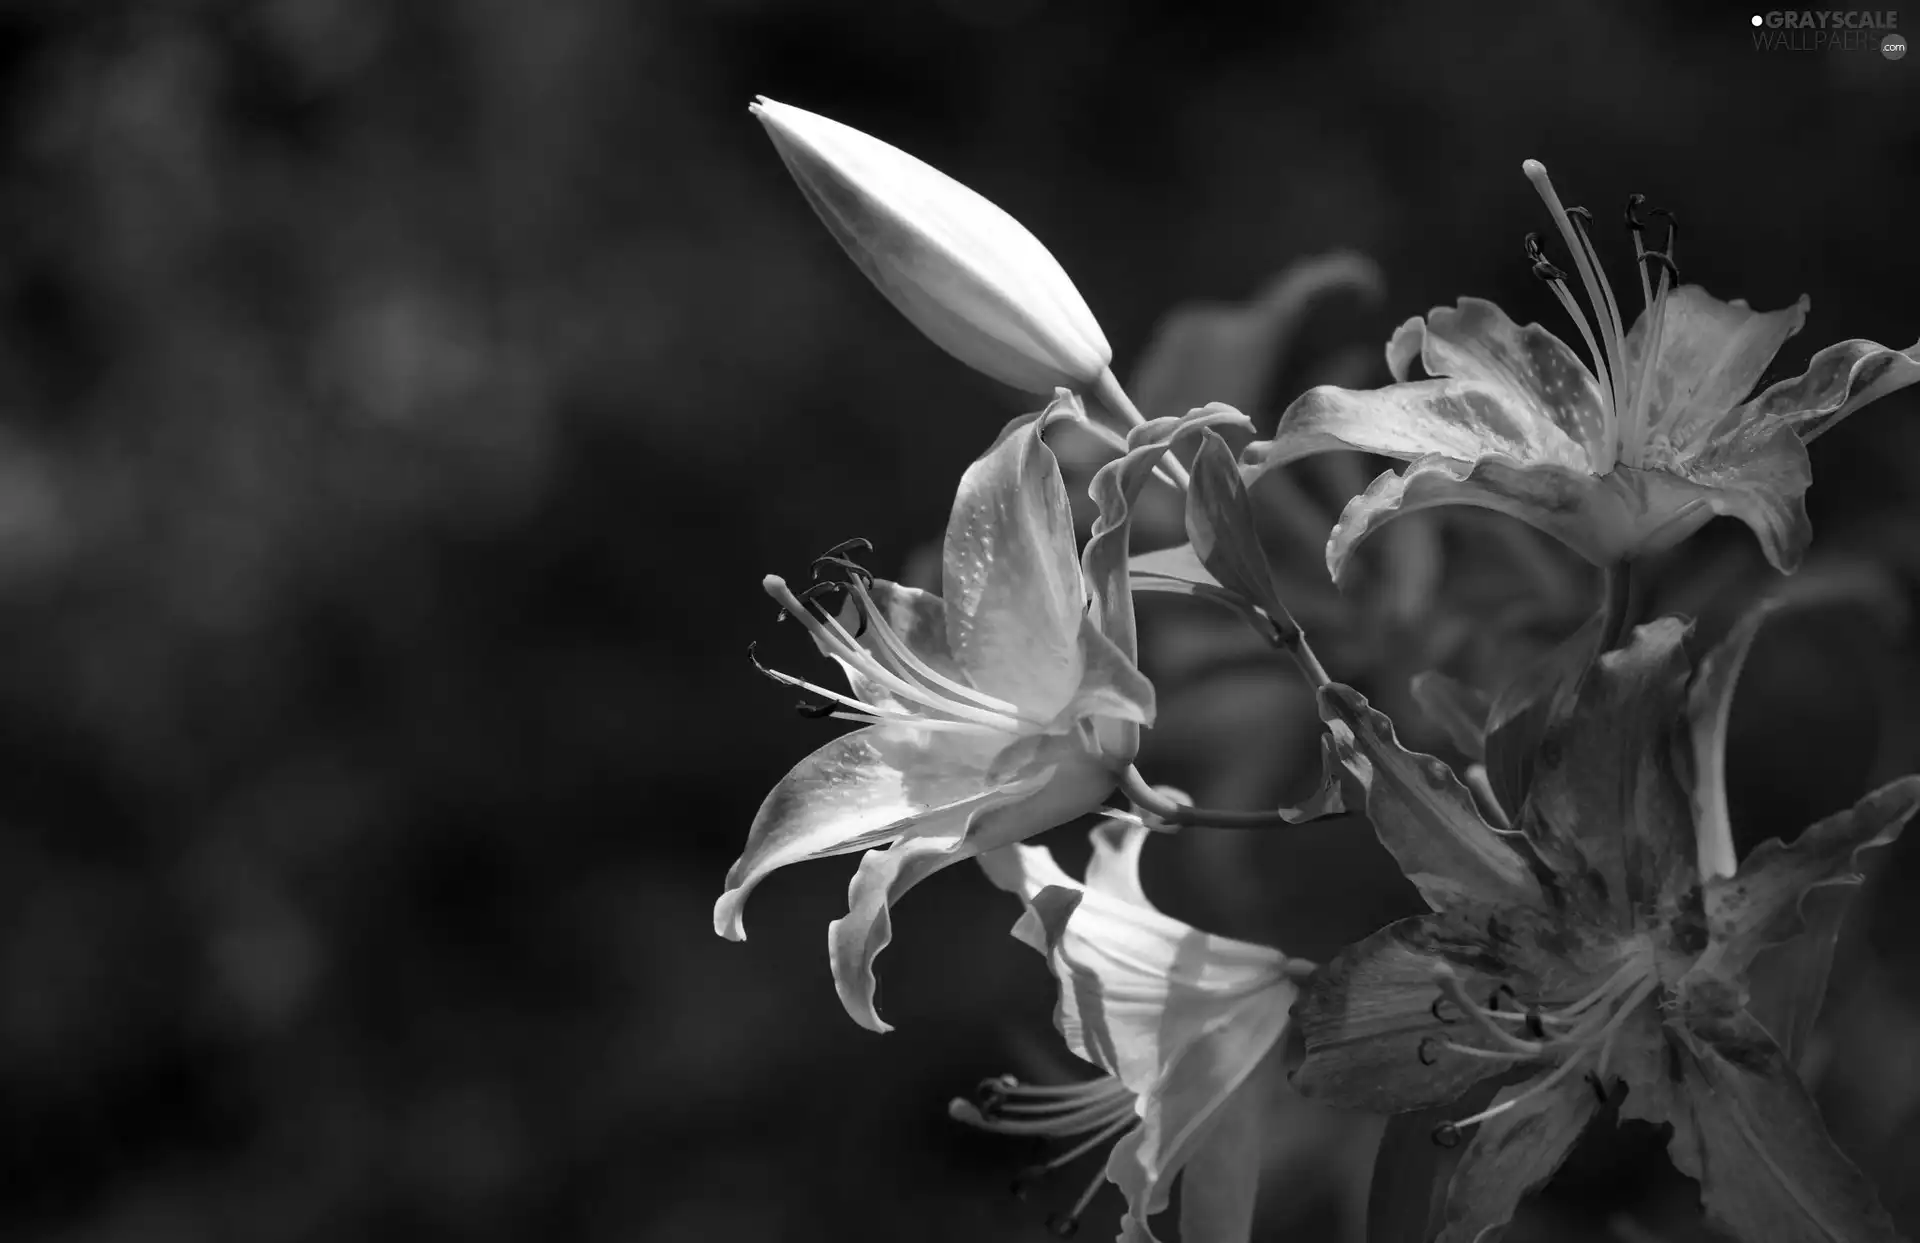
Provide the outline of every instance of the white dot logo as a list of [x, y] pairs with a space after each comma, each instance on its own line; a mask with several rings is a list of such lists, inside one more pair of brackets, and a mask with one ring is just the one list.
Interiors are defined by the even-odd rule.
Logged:
[[1907, 52], [1907, 43], [1903, 35], [1896, 33], [1890, 33], [1883, 38], [1881, 45], [1882, 54], [1889, 60], [1900, 60]]
[[1751, 16], [1751, 25], [1757, 28], [1763, 25], [1763, 17], [1757, 13]]

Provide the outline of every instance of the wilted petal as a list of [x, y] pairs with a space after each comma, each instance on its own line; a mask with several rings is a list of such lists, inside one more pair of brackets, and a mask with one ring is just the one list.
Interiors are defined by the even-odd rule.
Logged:
[[1803, 375], [1777, 382], [1747, 404], [1732, 411], [1714, 430], [1713, 438], [1761, 438], [1783, 427], [1794, 431], [1803, 442], [1810, 441], [1868, 403], [1920, 381], [1920, 342], [1902, 351], [1857, 338], [1819, 350]]
[[[1154, 1243], [1149, 1221], [1167, 1207], [1174, 1178], [1195, 1158], [1205, 1154], [1212, 1160], [1198, 1186], [1203, 1198], [1192, 1219], [1206, 1232], [1196, 1236], [1184, 1232], [1189, 1216], [1183, 1211], [1183, 1243], [1243, 1243], [1246, 1236], [1225, 1233], [1243, 1213], [1250, 1221], [1260, 1145], [1243, 1143], [1243, 1152], [1233, 1152], [1234, 1141], [1258, 1126], [1260, 1077], [1255, 1074], [1284, 1034], [1294, 990], [1290, 984], [1246, 999], [1216, 1025], [1180, 1048], [1139, 1101], [1141, 1124], [1120, 1139], [1109, 1156], [1106, 1173], [1126, 1197], [1128, 1208], [1119, 1237], [1122, 1243]], [[1217, 1145], [1210, 1143], [1222, 1123], [1230, 1128]], [[1251, 1171], [1244, 1166], [1249, 1154], [1256, 1165]], [[1221, 1168], [1222, 1161], [1235, 1162], [1235, 1168]]]
[[977, 854], [996, 850], [1081, 816], [1099, 805], [1114, 786], [1111, 773], [1087, 757], [1063, 753], [1064, 746], [1035, 747], [1031, 766], [1013, 774], [978, 802], [917, 826], [886, 850], [872, 850], [863, 858], [849, 886], [849, 913], [829, 926], [829, 955], [837, 991], [852, 1018], [877, 1033], [892, 1030], [875, 1011], [874, 959], [891, 941], [890, 907], [910, 888], [940, 869]]
[[1715, 943], [1706, 960], [1722, 976], [1740, 973], [1762, 947], [1797, 933], [1800, 928], [1799, 906], [1803, 896], [1815, 887], [1857, 881], [1856, 858], [1862, 850], [1891, 843], [1920, 806], [1920, 776], [1907, 776], [1880, 787], [1846, 810], [1814, 823], [1789, 844], [1773, 838], [1752, 851], [1734, 876], [1708, 882], [1704, 895], [1710, 933]]
[[1536, 323], [1518, 327], [1495, 303], [1467, 296], [1453, 308], [1435, 307], [1424, 320], [1412, 319], [1402, 326], [1388, 347], [1388, 362], [1396, 380], [1406, 381], [1411, 360], [1417, 354], [1429, 375], [1484, 383], [1506, 391], [1531, 408], [1535, 421], [1552, 425], [1583, 450], [1588, 464], [1603, 458], [1606, 408], [1597, 380], [1571, 348]]
[[983, 739], [975, 735], [891, 725], [864, 728], [829, 741], [795, 766], [763, 801], [752, 824], [744, 851], [728, 872], [725, 891], [715, 905], [715, 932], [734, 940], [743, 939], [742, 907], [752, 888], [769, 873], [788, 864], [861, 850], [891, 842], [917, 822], [967, 812], [992, 796], [996, 785], [988, 772], [1005, 738]]
[[1339, 449], [1355, 449], [1411, 461], [1436, 454], [1462, 464], [1498, 456], [1520, 465], [1548, 465], [1583, 474], [1590, 470], [1584, 450], [1534, 407], [1530, 399], [1507, 387], [1475, 381], [1440, 379], [1402, 383], [1364, 392], [1320, 385], [1297, 398], [1283, 415], [1273, 439], [1250, 444], [1240, 457], [1249, 486], [1268, 470], [1307, 456]]
[[1549, 918], [1524, 909], [1495, 911], [1478, 907], [1402, 920], [1349, 947], [1319, 969], [1304, 988], [1293, 1015], [1305, 1041], [1306, 1055], [1293, 1080], [1301, 1093], [1347, 1107], [1388, 1114], [1452, 1102], [1473, 1084], [1511, 1069], [1511, 1062], [1448, 1050], [1446, 1041], [1487, 1049], [1483, 1036], [1444, 1001], [1439, 982], [1448, 975], [1457, 978], [1469, 996], [1484, 1001], [1503, 983], [1527, 997], [1577, 997], [1589, 988], [1589, 948], [1569, 943], [1569, 935]]
[[[1477, 1243], [1485, 1232], [1508, 1224], [1523, 1195], [1546, 1182], [1564, 1162], [1585, 1127], [1598, 1111], [1598, 1102], [1584, 1077], [1572, 1076], [1479, 1125], [1450, 1181], [1444, 1211], [1444, 1226], [1436, 1243]], [[1495, 1108], [1532, 1090], [1532, 1081], [1503, 1089], [1494, 1099]]]
[[966, 364], [998, 380], [1034, 393], [1095, 382], [1111, 360], [1111, 349], [1080, 294], [1050, 252], [1010, 215], [972, 190], [912, 156], [855, 129], [803, 110], [762, 98], [753, 107], [792, 175], [828, 230], [881, 292], [932, 341]]
[[1677, 916], [1681, 902], [1697, 883], [1690, 793], [1675, 771], [1671, 756], [1683, 716], [1691, 665], [1682, 644], [1691, 627], [1674, 617], [1638, 626], [1629, 645], [1602, 655], [1581, 681], [1569, 707], [1542, 737], [1529, 797], [1518, 823], [1558, 881], [1564, 899], [1625, 930], [1658, 915], [1663, 922]]
[[1051, 719], [1071, 698], [1082, 677], [1081, 622], [1087, 605], [1066, 491], [1053, 455], [1040, 436], [1048, 420], [1077, 414], [1077, 404], [1069, 395], [1042, 412], [1013, 419], [990, 449], [963, 473], [946, 531], [943, 560], [948, 643], [954, 656], [976, 688], [1018, 705], [1039, 720]]
[[[1755, 312], [1742, 299], [1723, 303], [1695, 284], [1675, 288], [1667, 294], [1657, 356], [1644, 394], [1648, 449], [1656, 455], [1665, 450], [1683, 458], [1697, 452], [1723, 414], [1745, 399], [1783, 344], [1801, 329], [1810, 303], [1804, 295], [1794, 306], [1773, 312]], [[1631, 383], [1639, 383], [1651, 319], [1651, 312], [1643, 312], [1625, 339], [1627, 373]]]
[[1398, 742], [1391, 721], [1352, 689], [1336, 683], [1320, 691], [1321, 715], [1328, 725], [1334, 753], [1366, 790], [1366, 813], [1383, 845], [1435, 910], [1468, 903], [1523, 906], [1541, 902], [1540, 890], [1525, 860], [1482, 819], [1468, 791], [1446, 764], [1436, 758], [1406, 751]]
[[[1709, 1218], [1744, 1243], [1897, 1243], [1901, 1240], [1870, 1182], [1832, 1142], [1816, 1106], [1765, 1030], [1748, 1014], [1723, 1003], [1718, 1013], [1694, 1014], [1690, 1025], [1671, 1038], [1666, 1077], [1679, 1078], [1678, 1089], [1662, 1084], [1643, 1098], [1661, 1105], [1660, 1116], [1642, 1111], [1635, 1114], [1674, 1126], [1668, 1149], [1677, 1169], [1701, 1183], [1701, 1197]], [[1627, 1100], [1632, 1103], [1642, 1089], [1631, 1081]]]

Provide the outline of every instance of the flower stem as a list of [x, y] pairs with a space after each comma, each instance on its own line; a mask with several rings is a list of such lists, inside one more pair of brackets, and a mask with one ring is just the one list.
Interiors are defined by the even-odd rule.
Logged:
[[1631, 608], [1632, 580], [1631, 563], [1623, 561], [1610, 564], [1604, 568], [1603, 597], [1602, 602], [1603, 618], [1599, 651], [1603, 653], [1617, 649], [1631, 627]]
[[[1317, 689], [1331, 684], [1332, 680], [1311, 646], [1304, 631], [1283, 609], [1279, 616], [1267, 615], [1272, 628], [1271, 641], [1288, 652], [1310, 684]], [[1094, 389], [1094, 397], [1135, 426], [1146, 421], [1109, 368], [1103, 372]], [[1188, 470], [1173, 456], [1170, 448], [1155, 471], [1164, 469], [1174, 475], [1179, 488], [1184, 491], [1191, 485]], [[1111, 429], [1101, 429], [1103, 435]]]
[[1258, 829], [1287, 827], [1295, 822], [1279, 812], [1251, 812], [1198, 808], [1177, 803], [1154, 790], [1135, 767], [1130, 766], [1121, 777], [1120, 788], [1137, 807], [1163, 824], [1175, 827], [1201, 827], [1227, 829]]
[[[1138, 426], [1147, 421], [1123, 389], [1110, 368], [1102, 373], [1092, 393], [1101, 403], [1131, 426]], [[1184, 465], [1174, 457], [1170, 448], [1160, 462], [1182, 491], [1189, 485], [1190, 477]]]

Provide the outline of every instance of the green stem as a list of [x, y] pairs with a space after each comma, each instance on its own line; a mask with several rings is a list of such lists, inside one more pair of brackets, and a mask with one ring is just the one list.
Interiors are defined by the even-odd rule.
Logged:
[[[1332, 684], [1332, 679], [1312, 648], [1305, 633], [1292, 616], [1269, 617], [1274, 630], [1273, 642], [1288, 652], [1310, 684], [1317, 689]], [[1109, 368], [1102, 373], [1093, 391], [1095, 397], [1135, 427], [1146, 421]], [[1172, 454], [1170, 448], [1155, 471], [1163, 468], [1175, 476], [1178, 487], [1185, 491], [1190, 486], [1190, 474]]]
[[[1138, 426], [1147, 421], [1123, 389], [1110, 368], [1104, 371], [1094, 387], [1093, 394], [1101, 403], [1132, 426]], [[1177, 487], [1185, 491], [1190, 481], [1188, 470], [1169, 450], [1160, 463], [1173, 478]]]
[[1632, 578], [1631, 562], [1622, 561], [1610, 564], [1604, 568], [1603, 597], [1602, 602], [1603, 618], [1600, 648], [1602, 653], [1614, 650], [1618, 647], [1630, 628], [1632, 616], [1631, 608]]
[[1157, 820], [1169, 826], [1229, 829], [1259, 829], [1288, 827], [1294, 823], [1278, 812], [1250, 812], [1197, 808], [1176, 803], [1153, 789], [1135, 767], [1130, 766], [1121, 777], [1120, 788], [1136, 806]]

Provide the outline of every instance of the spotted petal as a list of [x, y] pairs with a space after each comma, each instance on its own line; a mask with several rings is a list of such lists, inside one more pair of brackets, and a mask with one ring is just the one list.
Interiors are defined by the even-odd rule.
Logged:
[[1920, 342], [1902, 351], [1857, 338], [1819, 350], [1803, 375], [1780, 381], [1728, 415], [1714, 430], [1714, 439], [1737, 436], [1762, 437], [1780, 427], [1792, 429], [1803, 442], [1809, 442], [1867, 404], [1920, 381]]
[[1395, 384], [1367, 392], [1320, 385], [1297, 398], [1283, 415], [1273, 439], [1251, 443], [1240, 457], [1248, 486], [1271, 469], [1310, 455], [1341, 449], [1353, 449], [1411, 461], [1435, 454], [1465, 464], [1496, 456], [1525, 466], [1550, 466], [1583, 474], [1590, 471], [1585, 451], [1538, 409], [1532, 396], [1505, 385], [1473, 380], [1434, 379]]
[[1707, 959], [1721, 975], [1740, 973], [1759, 950], [1800, 931], [1800, 904], [1815, 887], [1857, 882], [1856, 859], [1863, 850], [1892, 843], [1920, 806], [1920, 774], [1897, 779], [1867, 794], [1852, 807], [1816, 822], [1788, 844], [1773, 838], [1752, 851], [1733, 877], [1713, 880], [1704, 889], [1709, 931], [1715, 943]]
[[1691, 627], [1674, 617], [1638, 626], [1626, 647], [1602, 654], [1581, 682], [1566, 713], [1549, 727], [1540, 743], [1533, 781], [1518, 824], [1554, 874], [1562, 902], [1577, 904], [1625, 932], [1656, 911], [1668, 923], [1698, 882], [1690, 791], [1680, 780], [1671, 758], [1683, 721], [1690, 664], [1682, 643]]
[[[1522, 908], [1495, 910], [1485, 906], [1461, 906], [1442, 913], [1401, 920], [1348, 947], [1312, 975], [1293, 1017], [1304, 1038], [1306, 1055], [1293, 1080], [1300, 1092], [1345, 1107], [1386, 1114], [1452, 1102], [1476, 1083], [1510, 1069], [1511, 1062], [1485, 1056], [1489, 1046], [1447, 1003], [1440, 982], [1456, 979], [1468, 996], [1483, 1002], [1503, 983], [1525, 996], [1575, 997], [1587, 991], [1605, 966], [1603, 949], [1580, 942], [1555, 917]], [[1479, 1055], [1448, 1048], [1451, 1043], [1481, 1050]]]
[[1870, 1182], [1833, 1143], [1812, 1100], [1765, 1029], [1722, 994], [1688, 1015], [1686, 1025], [1670, 1032], [1668, 1054], [1656, 1068], [1631, 1061], [1626, 1114], [1673, 1126], [1668, 1151], [1678, 1170], [1701, 1183], [1701, 1198], [1709, 1218], [1736, 1238], [1756, 1243], [1901, 1243]]
[[1329, 573], [1341, 579], [1358, 545], [1382, 524], [1397, 516], [1439, 506], [1462, 505], [1507, 514], [1559, 540], [1598, 566], [1669, 549], [1717, 515], [1735, 516], [1754, 529], [1771, 561], [1784, 568], [1796, 563], [1805, 543], [1804, 484], [1794, 491], [1788, 478], [1745, 479], [1736, 472], [1693, 479], [1663, 471], [1618, 467], [1602, 477], [1551, 465], [1525, 465], [1501, 458], [1487, 458], [1471, 464], [1438, 455], [1417, 460], [1400, 473], [1384, 472], [1346, 506], [1327, 543]]
[[1482, 383], [1504, 390], [1514, 403], [1528, 409], [1535, 424], [1551, 425], [1582, 449], [1587, 464], [1605, 457], [1605, 404], [1597, 380], [1573, 350], [1537, 323], [1519, 327], [1496, 304], [1479, 298], [1461, 298], [1454, 308], [1435, 307], [1424, 320], [1410, 319], [1396, 332], [1387, 349], [1389, 366], [1396, 381], [1405, 381], [1416, 353], [1428, 375]]
[[[1810, 302], [1804, 295], [1794, 306], [1771, 312], [1754, 312], [1744, 300], [1720, 301], [1695, 284], [1669, 291], [1659, 334], [1659, 349], [1643, 393], [1648, 450], [1658, 459], [1667, 453], [1680, 460], [1699, 452], [1714, 425], [1732, 408], [1745, 399], [1784, 343], [1802, 328]], [[1637, 392], [1652, 315], [1643, 311], [1624, 341], [1629, 384]]]

